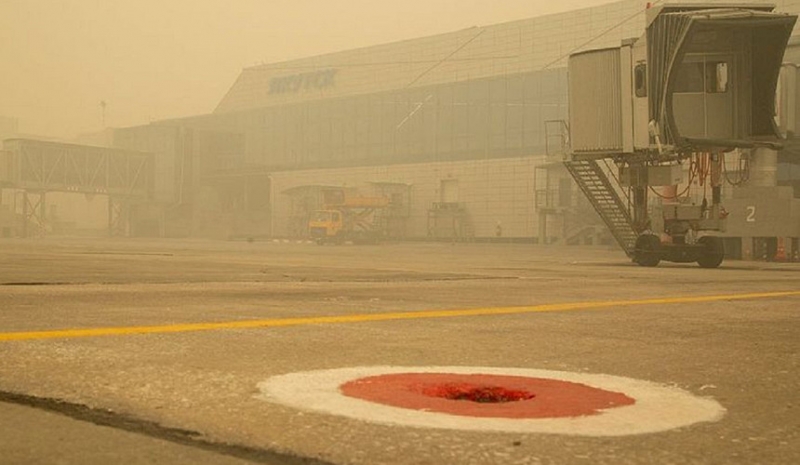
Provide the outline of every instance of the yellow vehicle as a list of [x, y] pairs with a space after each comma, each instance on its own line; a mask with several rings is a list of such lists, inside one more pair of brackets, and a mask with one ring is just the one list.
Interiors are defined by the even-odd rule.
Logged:
[[344, 198], [340, 203], [326, 205], [325, 209], [315, 211], [308, 224], [310, 237], [319, 244], [332, 243], [340, 244], [349, 241], [356, 243], [373, 243], [379, 241], [385, 234], [385, 226], [382, 220], [384, 210], [391, 205], [388, 197], [372, 197], [353, 196]]

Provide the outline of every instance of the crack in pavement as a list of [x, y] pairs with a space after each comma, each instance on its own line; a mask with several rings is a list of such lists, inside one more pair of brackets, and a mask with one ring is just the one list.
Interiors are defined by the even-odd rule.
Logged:
[[287, 453], [223, 442], [216, 442], [202, 437], [202, 433], [196, 431], [167, 427], [160, 424], [110, 410], [97, 408], [53, 398], [41, 397], [6, 391], [0, 391], [0, 402], [25, 406], [58, 414], [80, 421], [117, 429], [211, 452], [259, 463], [271, 465], [333, 465], [332, 463], [313, 458], [297, 456]]

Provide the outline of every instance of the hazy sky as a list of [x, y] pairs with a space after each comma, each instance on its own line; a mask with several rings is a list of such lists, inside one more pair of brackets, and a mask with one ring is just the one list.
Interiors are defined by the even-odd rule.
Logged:
[[107, 101], [106, 120], [107, 126], [131, 126], [165, 118], [210, 113], [234, 81], [243, 67], [457, 30], [476, 25], [486, 25], [607, 3], [611, 0], [400, 0], [87, 0], [0, 0], [0, 116], [19, 117], [21, 132], [68, 138], [80, 133], [99, 131], [102, 127], [101, 101]]

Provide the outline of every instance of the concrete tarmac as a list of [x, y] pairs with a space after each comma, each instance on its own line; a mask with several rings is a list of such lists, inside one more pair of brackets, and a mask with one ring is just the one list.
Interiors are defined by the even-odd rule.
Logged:
[[[216, 450], [212, 447], [202, 448], [193, 443], [186, 445], [144, 434], [141, 430], [137, 431], [121, 429], [118, 424], [113, 427], [98, 425], [87, 418], [78, 420], [65, 415], [63, 410], [56, 413], [41, 409], [9, 403], [0, 403], [0, 450], [2, 454], [1, 462], [5, 464], [46, 464], [105, 465], [113, 463], [126, 464], [158, 464], [191, 463], [199, 465], [245, 465], [252, 461], [227, 455], [225, 450]], [[283, 463], [276, 459], [273, 463], [277, 465]]]
[[[519, 244], [409, 243], [368, 246], [321, 246], [305, 243], [82, 239], [0, 240], [0, 429], [0, 457], [14, 457], [16, 463], [101, 463], [105, 449], [120, 463], [138, 463], [147, 456], [157, 463], [312, 463], [349, 464], [800, 463], [800, 418], [796, 396], [800, 382], [800, 264], [727, 261], [716, 271], [676, 263], [645, 269], [630, 263], [621, 251], [605, 247], [549, 247]], [[385, 365], [515, 367], [622, 376], [678, 387], [698, 396], [715, 399], [728, 411], [722, 419], [659, 433], [614, 437], [464, 431], [379, 424], [284, 406], [259, 399], [257, 385], [274, 375], [310, 370]], [[70, 448], [58, 447], [53, 435], [35, 431], [63, 431]], [[523, 305], [531, 311], [502, 312]], [[387, 313], [406, 316], [380, 320]], [[479, 309], [472, 315], [456, 311]]]

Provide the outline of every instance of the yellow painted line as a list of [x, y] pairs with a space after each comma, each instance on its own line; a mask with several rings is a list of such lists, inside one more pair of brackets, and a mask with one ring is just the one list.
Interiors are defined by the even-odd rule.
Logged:
[[14, 341], [65, 338], [77, 338], [139, 334], [174, 333], [218, 330], [262, 328], [351, 323], [440, 318], [520, 314], [544, 312], [555, 312], [664, 304], [697, 303], [722, 301], [763, 299], [794, 296], [800, 296], [800, 291], [773, 292], [687, 297], [662, 298], [635, 300], [580, 302], [512, 307], [498, 307], [467, 309], [440, 310], [344, 315], [240, 321], [194, 323], [150, 326], [115, 327], [0, 333], [0, 341]]

